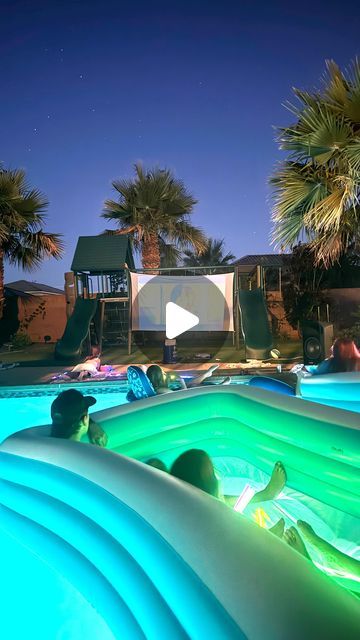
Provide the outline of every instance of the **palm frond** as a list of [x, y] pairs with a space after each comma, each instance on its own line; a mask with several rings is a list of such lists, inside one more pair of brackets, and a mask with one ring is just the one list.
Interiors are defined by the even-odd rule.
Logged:
[[4, 248], [5, 254], [8, 260], [11, 264], [15, 264], [26, 270], [30, 270], [39, 266], [44, 259], [52, 257], [59, 260], [63, 255], [64, 245], [60, 235], [56, 234], [47, 233], [40, 231], [35, 233], [27, 232], [9, 238]]
[[274, 204], [272, 214], [273, 224], [272, 241], [284, 248], [290, 248], [302, 238], [308, 240], [323, 262], [335, 259], [341, 252], [341, 241], [346, 246], [357, 236], [359, 223], [358, 214], [360, 191], [360, 65], [357, 59], [349, 71], [343, 73], [333, 61], [328, 61], [322, 90], [311, 93], [293, 90], [301, 105], [292, 110], [298, 121], [292, 125], [278, 130], [278, 140], [280, 148], [289, 152], [289, 159], [274, 174], [270, 180], [273, 187]]
[[188, 250], [184, 251], [184, 255], [183, 262], [184, 266], [202, 266], [206, 267], [211, 266], [223, 266], [227, 265], [235, 260], [235, 256], [229, 252], [224, 255], [224, 239], [218, 239], [208, 238], [204, 250], [200, 253], [195, 253], [194, 251]]
[[182, 253], [174, 244], [170, 244], [164, 241], [164, 239], [159, 235], [159, 240], [160, 256], [161, 262], [160, 266], [166, 268], [177, 267], [181, 257]]
[[142, 256], [146, 254], [143, 247], [148, 243], [155, 251], [154, 238], [162, 237], [166, 245], [174, 245], [176, 250], [189, 246], [196, 246], [199, 250], [203, 247], [204, 239], [202, 232], [191, 225], [188, 220], [197, 201], [192, 195], [181, 180], [176, 179], [168, 169], [153, 168], [146, 171], [141, 164], [135, 164], [135, 176], [133, 180], [117, 180], [112, 183], [118, 197], [117, 201], [109, 198], [105, 203], [102, 215], [105, 219], [114, 222], [118, 230], [132, 235], [135, 248], [139, 249], [142, 243]]
[[0, 168], [0, 244], [5, 257], [11, 263], [19, 265], [25, 269], [31, 269], [39, 265], [44, 258], [51, 257], [58, 259], [62, 256], [64, 246], [59, 234], [44, 233], [43, 228], [45, 220], [44, 212], [49, 204], [46, 198], [39, 190], [30, 187], [26, 181], [24, 170], [7, 170]]
[[202, 253], [205, 250], [207, 239], [203, 231], [184, 220], [174, 222], [167, 227], [167, 236], [175, 245], [181, 249], [185, 249], [192, 246], [198, 253]]

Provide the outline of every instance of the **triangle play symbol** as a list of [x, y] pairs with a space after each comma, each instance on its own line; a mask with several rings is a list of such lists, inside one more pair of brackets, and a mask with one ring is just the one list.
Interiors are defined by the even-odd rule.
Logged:
[[166, 337], [169, 339], [173, 339], [197, 325], [199, 324], [199, 317], [180, 306], [174, 303], [170, 302], [166, 304]]

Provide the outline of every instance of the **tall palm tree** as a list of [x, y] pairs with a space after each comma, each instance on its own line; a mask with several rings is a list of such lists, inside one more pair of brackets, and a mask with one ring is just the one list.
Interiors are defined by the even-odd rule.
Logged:
[[290, 248], [301, 240], [308, 242], [315, 255], [317, 264], [322, 263], [327, 266], [337, 261], [351, 244], [359, 245], [360, 224], [360, 61], [355, 59], [348, 71], [342, 72], [333, 61], [328, 61], [322, 89], [311, 93], [294, 89], [294, 93], [300, 102], [299, 106], [288, 106], [297, 120], [293, 125], [279, 129], [278, 141], [281, 149], [289, 152], [288, 158], [279, 168], [270, 180], [274, 190], [273, 223], [273, 240], [279, 247]]
[[235, 260], [235, 256], [229, 252], [224, 255], [225, 249], [223, 239], [218, 239], [208, 238], [206, 244], [204, 251], [200, 254], [188, 250], [184, 252], [183, 266], [191, 267], [227, 266]]
[[119, 229], [107, 233], [131, 234], [134, 248], [141, 253], [143, 269], [156, 269], [160, 267], [162, 255], [166, 246], [167, 255], [172, 254], [173, 261], [178, 251], [190, 247], [194, 247], [196, 251], [203, 251], [206, 241], [203, 232], [191, 224], [189, 220], [196, 201], [185, 187], [182, 181], [175, 179], [170, 170], [152, 169], [145, 172], [140, 164], [135, 164], [135, 178], [131, 180], [117, 180], [113, 182], [113, 186], [118, 195], [118, 200], [106, 200], [103, 215], [105, 219], [115, 222]]
[[25, 270], [31, 270], [39, 266], [44, 258], [53, 257], [58, 259], [62, 256], [63, 246], [59, 234], [44, 233], [43, 228], [45, 217], [44, 212], [48, 204], [45, 198], [38, 190], [30, 188], [26, 182], [24, 170], [6, 170], [0, 168], [0, 318], [2, 317], [4, 300], [4, 260]]

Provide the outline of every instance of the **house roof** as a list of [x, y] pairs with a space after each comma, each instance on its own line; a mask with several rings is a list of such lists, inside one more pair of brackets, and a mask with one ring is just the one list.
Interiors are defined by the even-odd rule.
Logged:
[[45, 284], [35, 282], [31, 282], [24, 280], [20, 280], [5, 284], [5, 289], [7, 294], [14, 295], [24, 296], [29, 295], [40, 295], [44, 294], [59, 295], [64, 295], [64, 290], [58, 289]]
[[281, 267], [285, 265], [287, 254], [255, 254], [253, 255], [247, 255], [242, 257], [233, 263], [234, 265], [239, 266], [249, 266], [249, 268], [258, 266], [269, 267]]
[[128, 235], [103, 235], [94, 236], [80, 236], [77, 243], [74, 256], [70, 270], [77, 272], [103, 273], [119, 271], [123, 270], [126, 263], [130, 268], [134, 268], [134, 262]]

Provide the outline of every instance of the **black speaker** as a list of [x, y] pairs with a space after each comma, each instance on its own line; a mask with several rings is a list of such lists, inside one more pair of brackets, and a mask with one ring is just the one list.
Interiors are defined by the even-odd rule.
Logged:
[[326, 358], [330, 356], [330, 351], [333, 341], [333, 326], [331, 323], [308, 320], [302, 323], [301, 328], [302, 332], [304, 365], [314, 364], [318, 364]]

